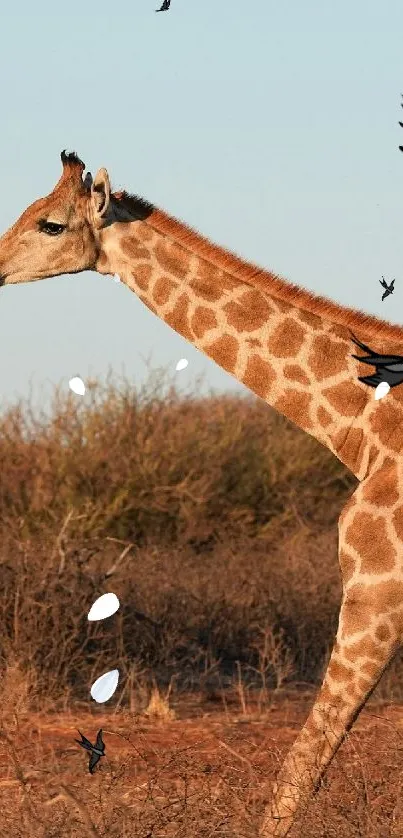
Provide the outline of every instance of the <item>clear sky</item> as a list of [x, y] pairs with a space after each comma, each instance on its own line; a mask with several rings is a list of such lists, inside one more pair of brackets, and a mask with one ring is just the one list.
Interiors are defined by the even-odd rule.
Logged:
[[[403, 324], [403, 155], [397, 148], [403, 141], [401, 97], [403, 90], [403, 3], [399, 0], [275, 0], [172, 0], [170, 12], [154, 14], [155, 0], [70, 0], [66, 3], [20, 1], [2, 6], [0, 65], [2, 108], [0, 175], [1, 179], [0, 230], [5, 230], [31, 201], [50, 192], [61, 174], [60, 151], [75, 150], [94, 174], [101, 165], [108, 169], [113, 185], [142, 195], [220, 244], [298, 284], [353, 307]], [[247, 391], [148, 311], [127, 288], [92, 272], [0, 290], [0, 407], [28, 394], [31, 380], [35, 398], [45, 399], [54, 382], [66, 387], [73, 375], [104, 377], [109, 367], [137, 382], [148, 376], [141, 356], [150, 357], [153, 368], [167, 367], [179, 389], [187, 390], [200, 372], [205, 375], [205, 390]], [[395, 294], [382, 303], [379, 279], [397, 277]], [[185, 370], [175, 373], [176, 362], [185, 356], [190, 363]]]

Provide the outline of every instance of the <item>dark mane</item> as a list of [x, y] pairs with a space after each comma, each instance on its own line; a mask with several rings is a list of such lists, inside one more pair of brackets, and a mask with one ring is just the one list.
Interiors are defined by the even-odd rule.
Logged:
[[129, 193], [125, 191], [115, 192], [113, 196], [124, 209], [136, 220], [145, 220], [151, 215], [154, 210], [153, 204], [141, 197]]

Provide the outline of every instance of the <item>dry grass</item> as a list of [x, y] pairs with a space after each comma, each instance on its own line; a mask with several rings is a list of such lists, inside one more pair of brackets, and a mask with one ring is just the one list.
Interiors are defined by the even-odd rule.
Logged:
[[[128, 799], [116, 791], [126, 773], [117, 765], [97, 772], [85, 792], [63, 773], [55, 755], [47, 755], [40, 744], [33, 764], [43, 766], [33, 802], [29, 767], [14, 744], [34, 715], [90, 708], [89, 686], [103, 671], [120, 668], [119, 688], [107, 706], [112, 719], [144, 719], [156, 729], [176, 724], [185, 731], [177, 709], [183, 697], [200, 696], [199, 708], [218, 705], [227, 725], [234, 725], [234, 700], [239, 724], [256, 725], [269, 717], [284, 688], [319, 685], [336, 632], [341, 590], [337, 558], [337, 517], [357, 481], [328, 451], [255, 398], [179, 396], [172, 386], [161, 396], [162, 378], [157, 375], [138, 393], [127, 384], [92, 385], [84, 399], [56, 392], [51, 417], [34, 415], [30, 405], [18, 404], [0, 419], [0, 747], [10, 772], [0, 783], [3, 793], [13, 782], [20, 790], [23, 821], [9, 826], [7, 835], [73, 836], [77, 835], [206, 836], [251, 835], [263, 806], [262, 783], [275, 769], [275, 753], [271, 747], [272, 766], [263, 766], [222, 734], [208, 757], [222, 767], [208, 771], [195, 744], [189, 752], [163, 750], [164, 763], [146, 771], [139, 787], [131, 782], [139, 768], [129, 770]], [[96, 597], [113, 590], [122, 602], [118, 614], [106, 621], [88, 624], [87, 613]], [[380, 683], [373, 699], [401, 699], [400, 655]], [[369, 830], [350, 834], [377, 835]]]
[[[146, 715], [134, 715], [124, 712], [109, 717], [82, 712], [51, 718], [32, 715], [26, 724], [17, 719], [14, 734], [0, 734], [0, 800], [2, 808], [1, 835], [41, 838], [69, 838], [122, 836], [204, 838], [208, 836], [257, 836], [263, 808], [270, 793], [268, 779], [272, 779], [281, 759], [307, 714], [308, 701], [283, 700], [259, 715], [257, 701], [249, 721], [244, 719], [233, 695], [226, 712], [216, 711], [191, 720], [178, 703], [178, 719], [159, 719], [158, 724]], [[378, 713], [366, 710], [332, 765], [325, 781], [306, 812], [300, 814], [291, 838], [334, 836], [338, 838], [402, 838], [402, 739], [403, 711], [382, 708]], [[87, 758], [72, 742], [78, 725], [89, 733], [102, 724], [107, 750], [106, 756], [92, 778], [87, 771]]]

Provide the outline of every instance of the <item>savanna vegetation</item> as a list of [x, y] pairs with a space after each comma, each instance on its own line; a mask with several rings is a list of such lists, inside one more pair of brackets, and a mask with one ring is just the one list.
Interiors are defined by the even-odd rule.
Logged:
[[[90, 685], [100, 674], [117, 667], [121, 673], [118, 689], [106, 707], [116, 720], [128, 713], [133, 729], [138, 718], [173, 720], [183, 698], [198, 695], [207, 703], [217, 703], [228, 716], [231, 707], [244, 718], [263, 718], [283, 691], [317, 687], [321, 680], [337, 628], [341, 591], [337, 555], [337, 518], [358, 482], [331, 453], [253, 396], [215, 395], [179, 394], [171, 383], [163, 394], [163, 375], [154, 372], [143, 388], [135, 388], [125, 379], [91, 383], [84, 398], [56, 389], [50, 415], [36, 413], [30, 404], [22, 402], [4, 411], [0, 421], [0, 715], [1, 762], [19, 789], [26, 834], [43, 836], [104, 835], [246, 835], [253, 820], [257, 783], [251, 780], [250, 755], [237, 765], [243, 744], [223, 745], [227, 760], [221, 792], [213, 795], [210, 769], [178, 751], [164, 763], [170, 779], [196, 774], [204, 780], [192, 802], [186, 790], [187, 819], [171, 788], [154, 797], [149, 790], [153, 768], [147, 769], [143, 802], [128, 817], [118, 805], [112, 820], [84, 819], [85, 802], [56, 774], [62, 770], [53, 753], [52, 772], [60, 778], [56, 797], [67, 814], [64, 821], [50, 815], [42, 822], [27, 791], [29, 771], [13, 741], [21, 720], [71, 711], [91, 712]], [[122, 606], [115, 615], [102, 622], [88, 623], [87, 614], [95, 598], [108, 591], [116, 593]], [[400, 655], [382, 680], [373, 698], [401, 700]], [[246, 771], [242, 795], [228, 771]], [[115, 767], [104, 782], [115, 788], [120, 769]], [[165, 821], [157, 800], [165, 800], [173, 819]], [[231, 833], [228, 799], [238, 826]], [[341, 831], [337, 835], [372, 835], [376, 832]], [[137, 745], [135, 761], [144, 762]], [[38, 750], [37, 764], [46, 759]]]

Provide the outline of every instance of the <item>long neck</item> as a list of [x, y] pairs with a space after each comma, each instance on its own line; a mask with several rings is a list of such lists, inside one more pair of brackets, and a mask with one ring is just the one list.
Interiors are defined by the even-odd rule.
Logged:
[[[104, 274], [117, 274], [153, 313], [257, 395], [297, 425], [329, 448], [357, 475], [357, 456], [362, 454], [362, 439], [351, 440], [351, 425], [368, 400], [367, 390], [357, 381], [357, 363], [350, 358], [354, 348], [350, 342], [348, 330], [309, 312], [278, 296], [279, 278], [262, 272], [208, 242], [185, 226], [161, 212], [154, 210], [147, 220], [115, 223], [104, 229], [101, 235], [101, 254], [97, 269]], [[350, 444], [342, 451], [348, 436]]]

